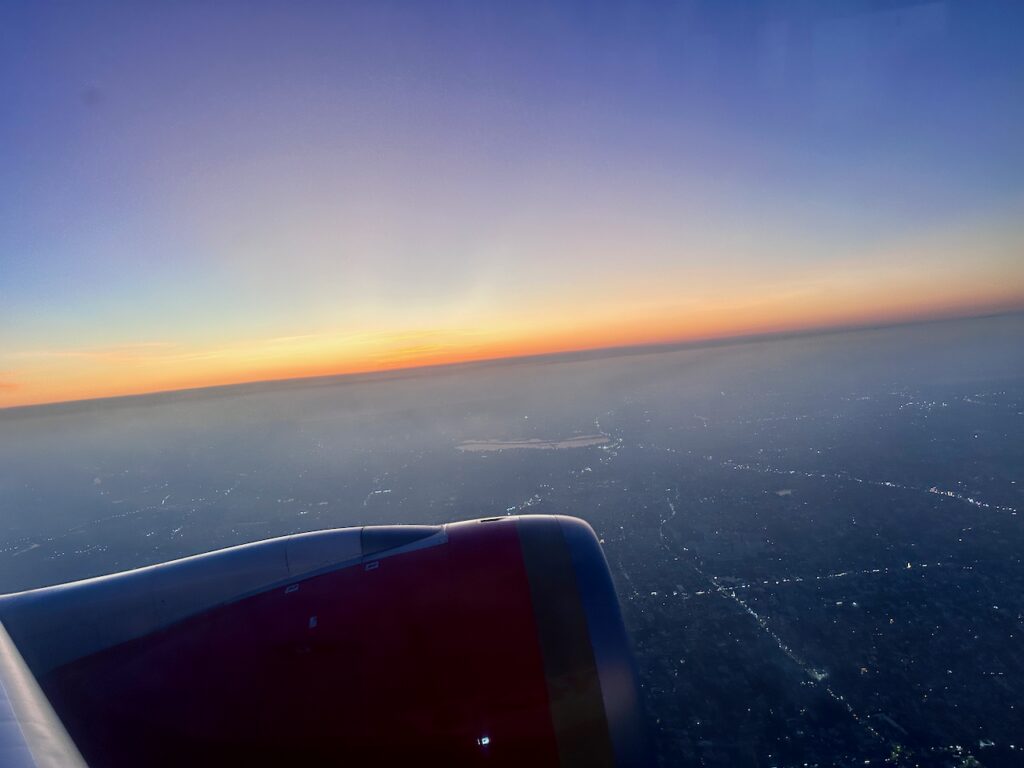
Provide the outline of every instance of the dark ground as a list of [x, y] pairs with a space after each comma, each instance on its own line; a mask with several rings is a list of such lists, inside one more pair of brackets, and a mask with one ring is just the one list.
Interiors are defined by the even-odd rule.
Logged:
[[[1018, 315], [597, 359], [491, 365], [372, 381], [346, 380], [196, 396], [110, 402], [75, 408], [0, 412], [0, 591], [10, 591], [118, 570], [265, 537], [325, 527], [386, 522], [438, 522], [508, 513], [558, 512], [587, 518], [603, 538], [638, 654], [654, 739], [662, 765], [771, 766], [895, 764], [1016, 766], [1024, 764], [1024, 444], [1024, 317]], [[472, 453], [455, 450], [463, 439], [558, 439], [600, 433], [613, 441], [602, 447]]]

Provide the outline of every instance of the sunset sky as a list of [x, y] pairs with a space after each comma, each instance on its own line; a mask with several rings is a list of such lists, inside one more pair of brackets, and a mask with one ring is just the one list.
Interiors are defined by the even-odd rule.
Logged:
[[14, 0], [0, 6], [0, 407], [265, 379], [350, 372], [553, 351], [1024, 309], [1024, 2], [547, 3], [389, 3], [33, 3]]

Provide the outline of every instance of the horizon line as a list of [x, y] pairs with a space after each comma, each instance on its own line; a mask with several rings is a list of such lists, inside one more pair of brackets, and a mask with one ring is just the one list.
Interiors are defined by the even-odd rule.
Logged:
[[236, 382], [193, 387], [135, 392], [126, 394], [53, 401], [0, 407], [0, 417], [39, 415], [40, 411], [72, 411], [96, 405], [130, 404], [139, 401], [172, 399], [176, 396], [229, 396], [263, 388], [312, 386], [344, 380], [390, 380], [418, 374], [475, 367], [546, 362], [570, 362], [580, 360], [609, 358], [634, 354], [656, 354], [692, 348], [735, 345], [813, 336], [849, 333], [933, 324], [963, 320], [976, 320], [1024, 314], [1024, 307], [996, 311], [958, 314], [890, 321], [828, 325], [809, 328], [707, 337], [697, 339], [592, 347], [519, 355], [509, 355], [450, 362], [402, 366], [393, 368], [278, 378], [245, 380]]

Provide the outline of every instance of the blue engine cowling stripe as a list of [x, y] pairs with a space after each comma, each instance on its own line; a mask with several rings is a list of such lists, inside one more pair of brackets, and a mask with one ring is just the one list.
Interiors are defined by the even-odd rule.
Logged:
[[615, 762], [595, 659], [592, 650], [585, 613], [578, 591], [572, 559], [556, 517], [528, 516], [518, 519], [518, 531], [545, 673], [551, 718], [562, 768], [614, 768]]
[[576, 575], [577, 588], [586, 618], [615, 757], [615, 764], [620, 768], [637, 768], [650, 765], [638, 677], [615, 589], [607, 562], [597, 537], [589, 525], [580, 519], [559, 516], [557, 520], [568, 547]]

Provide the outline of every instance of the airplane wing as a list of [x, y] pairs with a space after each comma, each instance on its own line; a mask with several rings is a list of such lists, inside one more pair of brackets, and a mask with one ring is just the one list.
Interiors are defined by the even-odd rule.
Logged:
[[646, 766], [637, 679], [614, 588], [597, 537], [583, 520], [558, 515], [492, 518], [439, 526], [385, 526], [328, 530], [271, 539], [118, 574], [0, 597], [0, 764], [14, 766], [267, 765], [412, 764], [484, 766]]

